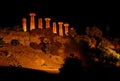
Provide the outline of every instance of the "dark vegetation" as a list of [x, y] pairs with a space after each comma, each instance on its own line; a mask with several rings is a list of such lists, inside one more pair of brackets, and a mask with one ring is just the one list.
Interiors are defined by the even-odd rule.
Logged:
[[28, 80], [33, 81], [69, 81], [67, 80], [74, 81], [88, 81], [86, 80], [95, 81], [100, 81], [109, 80], [118, 81], [120, 80], [119, 75], [120, 77], [120, 69], [116, 67], [113, 66], [105, 67], [101, 64], [99, 63], [95, 64], [97, 63], [92, 63], [92, 66], [87, 69], [84, 69], [81, 64], [82, 61], [76, 58], [67, 58], [65, 61], [65, 63], [62, 68], [58, 69], [60, 70], [60, 74], [51, 74], [41, 71], [30, 69], [19, 67], [2, 67], [1, 65], [0, 70], [0, 80], [3, 81], [7, 80], [18, 81], [23, 81], [27, 80], [28, 81]]
[[[119, 42], [120, 44], [120, 39], [115, 39], [113, 40], [103, 37], [103, 33], [98, 28], [94, 26], [95, 27], [88, 27], [87, 26], [85, 35], [77, 35], [77, 34], [74, 29], [70, 30], [69, 36], [68, 37], [70, 38], [70, 42], [65, 44], [65, 52], [69, 52], [71, 57], [73, 58], [69, 58], [65, 59], [65, 63], [64, 63], [62, 68], [58, 69], [60, 70], [60, 74], [50, 74], [40, 71], [29, 69], [24, 68], [20, 67], [0, 67], [0, 75], [1, 81], [3, 78], [3, 81], [7, 80], [18, 81], [18, 80], [23, 81], [27, 80], [26, 81], [30, 80], [35, 81], [66, 81], [70, 80], [75, 81], [102, 81], [107, 80], [119, 81], [120, 77], [120, 68], [118, 67], [116, 67], [116, 62], [120, 62], [119, 58], [116, 57], [119, 56], [120, 47]], [[49, 52], [53, 54], [56, 54], [58, 48], [61, 47], [61, 43], [57, 41], [58, 42], [44, 42], [44, 37], [42, 37], [41, 39], [40, 37], [41, 43], [39, 44], [32, 42], [30, 44], [31, 47], [35, 49], [39, 49], [46, 53], [47, 52]], [[71, 51], [79, 52], [83, 54], [87, 60], [89, 65], [86, 69], [86, 67], [83, 67], [82, 62], [83, 64], [84, 60], [76, 58], [75, 58], [73, 53], [70, 53]], [[18, 40], [14, 39], [11, 42], [12, 45], [15, 46], [20, 44]], [[4, 46], [4, 42], [1, 37], [0, 42], [0, 47], [2, 47]], [[110, 48], [110, 44], [107, 43], [112, 43], [115, 47]], [[52, 39], [52, 36], [49, 38]], [[7, 52], [4, 53], [7, 55]], [[48, 37], [50, 36], [48, 35], [47, 35]]]

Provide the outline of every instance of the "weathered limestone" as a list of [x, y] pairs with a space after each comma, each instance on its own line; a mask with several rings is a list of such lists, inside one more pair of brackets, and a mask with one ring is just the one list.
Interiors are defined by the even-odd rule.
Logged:
[[22, 23], [23, 31], [26, 32], [27, 31], [27, 27], [26, 18], [22, 18]]
[[10, 32], [10, 34], [6, 36], [5, 36], [3, 40], [6, 42], [4, 43], [9, 43], [10, 44], [12, 39], [15, 39], [19, 41], [20, 43], [21, 44], [25, 46], [29, 46], [30, 42], [29, 38], [30, 40], [30, 37], [29, 32], [20, 32], [22, 31], [16, 32], [17, 31], [14, 31]]
[[[54, 34], [58, 34], [59, 36], [63, 36], [65, 34], [66, 36], [68, 36], [68, 32], [69, 32], [69, 23], [58, 22], [57, 24], [56, 22], [52, 22], [52, 28], [51, 28], [51, 24], [50, 23], [51, 18], [48, 17], [47, 18], [44, 18], [45, 21], [45, 27], [43, 26], [44, 25], [44, 23], [43, 23], [43, 18], [38, 18], [38, 23], [37, 24], [38, 24], [38, 27], [37, 27], [38, 29], [44, 29], [45, 28], [45, 29], [50, 29], [51, 28], [52, 29], [52, 31]], [[29, 30], [31, 31], [32, 30], [35, 29], [36, 27], [35, 27], [35, 16], [37, 15], [35, 13], [29, 13], [30, 16], [30, 29]], [[22, 27], [23, 27], [23, 31], [26, 32], [29, 29], [27, 28], [27, 21], [26, 21], [26, 18], [22, 18]], [[70, 30], [72, 30], [72, 28]], [[64, 28], [63, 28], [64, 25]], [[59, 26], [57, 27], [57, 26]], [[58, 29], [57, 28], [58, 28]]]
[[67, 37], [69, 30], [69, 23], [65, 23], [64, 25], [65, 29], [65, 34]]
[[43, 27], [42, 18], [38, 18], [38, 27], [39, 29], [43, 29]]
[[29, 14], [30, 16], [30, 31], [34, 29], [35, 29], [35, 18], [36, 14], [35, 13], [31, 13]]
[[50, 28], [50, 22], [51, 18], [45, 18], [46, 24], [46, 28]]
[[53, 30], [52, 28], [53, 32], [53, 33], [57, 34], [57, 26], [56, 22], [53, 22], [52, 26], [53, 24]]
[[58, 22], [59, 28], [59, 35], [62, 36], [63, 36], [63, 22]]

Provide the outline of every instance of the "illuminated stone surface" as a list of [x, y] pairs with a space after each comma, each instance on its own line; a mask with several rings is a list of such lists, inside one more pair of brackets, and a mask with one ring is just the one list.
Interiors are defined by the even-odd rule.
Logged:
[[46, 28], [50, 28], [50, 22], [51, 18], [45, 18], [46, 24]]
[[63, 22], [58, 22], [59, 28], [59, 35], [62, 36], [63, 36]]
[[26, 18], [22, 18], [22, 23], [23, 31], [26, 32], [27, 30], [27, 25]]
[[53, 30], [52, 28], [53, 32], [53, 33], [57, 34], [57, 26], [56, 22], [53, 22]]
[[35, 13], [31, 13], [29, 14], [30, 16], [30, 30], [36, 29], [35, 28], [35, 18], [36, 14]]
[[38, 27], [39, 29], [43, 29], [43, 27], [42, 18], [38, 18]]
[[64, 25], [65, 29], [65, 35], [68, 36], [69, 28], [69, 23], [65, 23]]

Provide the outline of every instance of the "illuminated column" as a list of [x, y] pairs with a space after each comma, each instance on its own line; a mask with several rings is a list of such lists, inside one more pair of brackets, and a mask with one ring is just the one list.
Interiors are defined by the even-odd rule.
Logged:
[[50, 28], [50, 22], [51, 18], [45, 18], [46, 24], [46, 28]]
[[35, 13], [31, 13], [29, 14], [30, 16], [30, 31], [34, 29], [35, 29], [35, 18], [36, 14]]
[[39, 29], [43, 29], [43, 27], [42, 18], [39, 18], [38, 21], [38, 27]]
[[57, 34], [57, 27], [56, 22], [53, 22], [52, 26], [53, 24], [53, 33]]
[[59, 35], [62, 36], [63, 36], [63, 22], [58, 22], [59, 28]]
[[69, 31], [69, 27], [68, 29], [69, 25], [70, 24], [66, 23], [64, 24], [65, 30], [65, 35], [67, 36]]
[[26, 18], [22, 18], [22, 23], [23, 31], [26, 32], [27, 30]]

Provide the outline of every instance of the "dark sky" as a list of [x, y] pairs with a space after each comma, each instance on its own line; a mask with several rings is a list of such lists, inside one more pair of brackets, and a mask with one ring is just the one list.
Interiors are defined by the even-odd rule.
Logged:
[[35, 12], [37, 14], [36, 18], [39, 17], [51, 17], [52, 19], [52, 21], [61, 21], [70, 23], [71, 28], [72, 27], [75, 27], [76, 29], [81, 30], [88, 25], [90, 25], [97, 24], [100, 28], [105, 29], [106, 24], [108, 23], [110, 26], [112, 30], [118, 30], [119, 26], [120, 19], [119, 12], [119, 4], [115, 4], [107, 2], [93, 2], [95, 3], [88, 1], [90, 2], [75, 1], [75, 0], [67, 2], [64, 1], [66, 0], [58, 0], [54, 1], [50, 0], [4, 0], [0, 0], [0, 20], [0, 26], [8, 26], [21, 25], [21, 18], [24, 17], [29, 18], [29, 15], [27, 15], [31, 12]]

